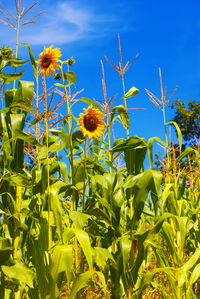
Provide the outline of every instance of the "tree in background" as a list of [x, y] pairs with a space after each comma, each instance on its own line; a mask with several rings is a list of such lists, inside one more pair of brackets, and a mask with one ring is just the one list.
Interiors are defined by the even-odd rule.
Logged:
[[172, 105], [171, 104], [171, 108], [176, 110], [175, 115], [173, 119], [179, 126], [183, 136], [184, 140], [191, 145], [193, 144], [197, 144], [199, 139], [200, 139], [200, 101], [196, 102], [191, 100], [186, 103], [188, 104], [184, 104], [180, 99], [176, 99]]
[[[188, 145], [194, 147], [192, 148], [197, 148], [200, 142], [200, 102], [192, 101], [193, 100], [186, 102], [188, 103], [183, 103], [180, 99], [176, 99], [169, 107], [170, 107], [175, 110], [175, 114], [172, 120], [173, 121], [177, 123], [181, 131], [183, 138], [185, 142], [182, 146], [182, 151], [184, 151], [187, 146]], [[155, 154], [155, 156], [154, 167], [157, 169], [162, 170], [164, 165], [165, 157], [159, 152]], [[179, 149], [179, 145], [173, 142], [170, 142], [170, 145], [172, 152], [175, 152], [175, 156], [178, 156], [180, 154]]]

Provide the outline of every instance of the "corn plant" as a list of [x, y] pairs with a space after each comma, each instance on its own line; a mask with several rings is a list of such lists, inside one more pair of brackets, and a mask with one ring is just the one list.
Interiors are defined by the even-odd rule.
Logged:
[[[147, 140], [143, 137], [131, 136], [129, 131], [130, 121], [127, 99], [137, 95], [139, 91], [136, 87], [125, 88], [124, 76], [134, 60], [123, 66], [120, 38], [118, 36], [119, 67], [106, 58], [119, 74], [122, 81], [123, 97], [121, 105], [113, 106], [112, 97], [108, 98], [106, 85], [104, 65], [101, 61], [104, 102], [101, 103], [79, 95], [83, 92], [75, 89], [76, 75], [73, 70], [74, 58], [62, 58], [61, 49], [51, 46], [44, 49], [36, 60], [30, 46], [25, 43], [19, 45], [27, 48], [35, 81], [22, 81], [24, 71], [16, 71], [28, 62], [21, 59], [9, 47], [3, 47], [0, 51], [0, 82], [2, 102], [0, 124], [1, 131], [0, 180], [0, 298], [38, 298], [42, 299], [71, 298], [198, 298], [200, 290], [199, 209], [200, 192], [199, 167], [199, 149], [190, 147], [182, 150], [182, 134], [176, 122], [166, 122], [166, 109], [167, 103], [160, 69], [161, 100], [147, 89], [150, 100], [163, 112], [165, 142], [155, 136]], [[153, 168], [153, 145], [156, 140], [164, 149], [164, 156], [160, 170]], [[172, 124], [176, 129], [179, 143], [178, 149], [170, 142], [166, 127]], [[114, 138], [112, 133], [117, 124], [126, 130], [126, 138]], [[87, 106], [77, 117], [73, 108], [81, 101]], [[20, 20], [26, 14], [20, 10], [20, 0], [16, 10]], [[147, 155], [149, 159], [149, 168], [143, 166]], [[55, 80], [54, 86], [50, 88], [50, 79], [51, 75]], [[4, 8], [7, 14], [11, 14]]]

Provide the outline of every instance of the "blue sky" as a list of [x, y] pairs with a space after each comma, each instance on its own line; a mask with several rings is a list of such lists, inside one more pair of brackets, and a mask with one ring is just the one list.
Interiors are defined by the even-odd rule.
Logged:
[[[133, 98], [128, 99], [128, 108], [146, 108], [142, 110], [135, 110], [131, 118], [131, 135], [137, 135], [148, 138], [155, 136], [163, 137], [162, 117], [160, 112], [149, 100], [144, 88], [148, 89], [159, 96], [159, 87], [158, 66], [162, 69], [164, 84], [169, 95], [175, 86], [179, 86], [173, 98], [179, 98], [185, 102], [189, 100], [199, 100], [200, 92], [200, 40], [199, 36], [200, 30], [200, 20], [199, 16], [200, 6], [200, 0], [125, 0], [105, 1], [86, 0], [56, 1], [44, 0], [35, 7], [29, 15], [30, 17], [42, 10], [46, 10], [45, 14], [39, 17], [36, 24], [25, 26], [21, 32], [20, 41], [30, 43], [36, 56], [43, 50], [43, 46], [53, 45], [57, 47], [61, 47], [64, 60], [72, 56], [76, 59], [76, 63], [72, 68], [77, 74], [77, 89], [85, 88], [82, 95], [93, 99], [103, 100], [101, 84], [101, 70], [100, 59], [104, 60], [108, 97], [116, 96], [114, 105], [122, 104], [122, 95], [121, 82], [118, 75], [104, 59], [104, 54], [116, 64], [118, 63], [117, 40], [117, 34], [120, 34], [124, 63], [139, 53], [139, 55], [126, 75], [125, 80], [126, 90], [134, 86], [140, 89], [140, 93]], [[15, 31], [0, 23], [0, 39], [2, 45], [13, 45]], [[8, 0], [3, 2], [14, 13], [14, 1]], [[34, 2], [26, 0], [22, 1], [22, 6], [27, 7]], [[172, 119], [173, 111], [168, 108], [167, 115], [168, 120]], [[24, 47], [19, 50], [21, 56], [27, 55]], [[28, 71], [24, 79], [31, 80], [30, 75]], [[82, 107], [80, 104], [75, 112], [79, 113]], [[120, 129], [120, 135], [126, 134]]]

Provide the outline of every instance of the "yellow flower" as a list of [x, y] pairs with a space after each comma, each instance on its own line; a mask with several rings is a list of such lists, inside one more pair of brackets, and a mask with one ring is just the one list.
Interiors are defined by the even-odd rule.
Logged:
[[80, 113], [79, 123], [80, 129], [82, 132], [84, 136], [89, 136], [87, 137], [96, 139], [102, 136], [103, 135], [103, 131], [105, 131], [105, 122], [100, 119], [103, 119], [104, 117], [101, 111], [92, 107], [92, 105], [85, 109], [84, 108], [85, 113]]
[[50, 48], [45, 48], [43, 52], [39, 54], [39, 60], [35, 62], [37, 62], [39, 64], [41, 73], [47, 76], [48, 78], [50, 75], [50, 73], [55, 73], [57, 68], [59, 68], [58, 59], [60, 56], [61, 58], [61, 52], [59, 48], [54, 48], [53, 50], [53, 46], [48, 47]]

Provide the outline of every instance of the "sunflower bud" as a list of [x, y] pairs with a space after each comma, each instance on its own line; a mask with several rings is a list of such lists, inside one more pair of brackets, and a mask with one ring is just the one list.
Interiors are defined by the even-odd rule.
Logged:
[[70, 57], [67, 61], [67, 62], [70, 66], [74, 64], [75, 64], [75, 59], [74, 61], [73, 57]]
[[56, 73], [55, 75], [54, 73], [54, 80], [60, 80], [61, 78], [61, 74], [60, 73]]

